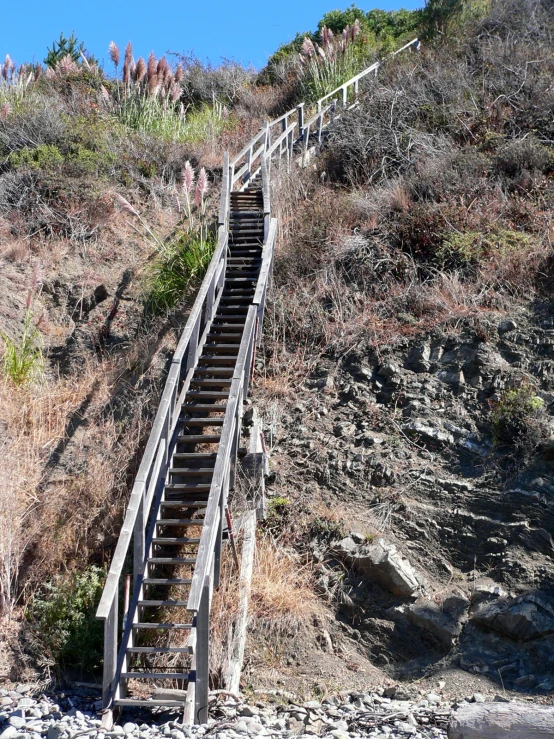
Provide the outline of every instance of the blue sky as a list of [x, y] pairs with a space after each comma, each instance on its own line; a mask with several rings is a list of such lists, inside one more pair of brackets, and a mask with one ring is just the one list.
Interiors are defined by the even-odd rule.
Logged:
[[[87, 0], [25, 0], [20, 4], [11, 0], [4, 0], [0, 30], [0, 62], [8, 52], [16, 63], [43, 60], [47, 49], [62, 31], [68, 36], [74, 30], [79, 40], [83, 40], [88, 50], [108, 66], [107, 46], [112, 39], [122, 48], [130, 39], [133, 43], [135, 57], [146, 56], [153, 50], [159, 57], [168, 51], [192, 52], [202, 59], [216, 63], [225, 57], [262, 68], [271, 53], [280, 45], [292, 39], [297, 32], [314, 29], [322, 15], [329, 10], [348, 7], [350, 2], [311, 0], [278, 0], [274, 2], [234, 0], [183, 0], [175, 3], [152, 0]], [[377, 7], [388, 10], [401, 8], [414, 9], [423, 5], [423, 0], [383, 0], [375, 5], [358, 2], [357, 6], [367, 10]]]

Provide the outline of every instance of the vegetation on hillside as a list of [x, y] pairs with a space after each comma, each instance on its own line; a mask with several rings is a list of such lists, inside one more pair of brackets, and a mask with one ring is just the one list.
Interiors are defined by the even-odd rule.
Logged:
[[[210, 259], [222, 151], [238, 151], [268, 118], [303, 100], [323, 95], [368, 63], [421, 33], [427, 40], [421, 51], [389, 60], [361, 92], [360, 107], [338, 122], [314, 167], [276, 174], [281, 234], [266, 349], [272, 363], [263, 384], [269, 398], [283, 395], [323, 352], [338, 354], [365, 346], [379, 347], [438, 327], [455, 332], [461, 320], [475, 323], [550, 288], [554, 197], [552, 8], [549, 0], [429, 0], [424, 10], [389, 12], [352, 7], [324, 14], [315, 31], [300, 35], [277, 51], [261, 74], [230, 61], [214, 68], [188, 56], [134, 59], [132, 47], [109, 46], [113, 71], [101, 69], [77, 38], [61, 36], [47, 52], [46, 65], [15, 65], [7, 56], [0, 69], [0, 298], [2, 369], [0, 400], [4, 460], [13, 473], [0, 482], [0, 601], [7, 613], [27, 605], [29, 618], [50, 624], [67, 593], [75, 612], [61, 613], [69, 640], [45, 639], [45, 648], [68, 664], [74, 659], [84, 602], [96, 594], [100, 568], [109, 560], [127, 495], [163, 381], [166, 362], [186, 314], [186, 306]], [[540, 409], [504, 398], [497, 411], [540, 415]], [[262, 620], [270, 601], [260, 586], [256, 602]], [[55, 593], [54, 606], [45, 606], [44, 592]], [[78, 572], [89, 573], [90, 583], [77, 579]]]

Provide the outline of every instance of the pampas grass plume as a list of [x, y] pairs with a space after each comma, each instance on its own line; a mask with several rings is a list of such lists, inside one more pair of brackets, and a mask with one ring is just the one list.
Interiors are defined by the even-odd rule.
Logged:
[[194, 186], [195, 175], [194, 174], [194, 170], [189, 160], [187, 160], [184, 166], [183, 181], [183, 189], [185, 193], [190, 193]]
[[120, 51], [118, 47], [113, 40], [109, 45], [109, 54], [112, 61], [116, 69], [118, 68], [120, 59]]
[[135, 72], [135, 78], [137, 82], [141, 82], [146, 74], [147, 68], [144, 60], [141, 56], [137, 62]]
[[121, 210], [127, 213], [136, 217], [140, 217], [139, 214], [124, 197], [117, 193], [115, 193], [115, 199]]

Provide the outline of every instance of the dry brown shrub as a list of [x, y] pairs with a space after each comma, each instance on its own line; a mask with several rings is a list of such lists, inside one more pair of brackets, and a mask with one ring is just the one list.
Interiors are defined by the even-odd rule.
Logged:
[[[316, 594], [312, 565], [301, 561], [299, 555], [279, 547], [268, 537], [258, 535], [257, 546], [254, 561], [249, 612], [249, 631], [251, 635], [259, 633], [272, 641], [273, 649], [279, 651], [281, 641], [291, 634], [309, 628], [315, 619], [325, 616], [324, 608]], [[225, 548], [222, 564], [220, 588], [214, 592], [210, 616], [211, 620], [212, 637], [210, 641], [210, 664], [213, 672], [212, 679], [216, 684], [221, 678], [221, 673], [228, 658], [228, 648], [238, 610], [238, 575], [229, 550]]]

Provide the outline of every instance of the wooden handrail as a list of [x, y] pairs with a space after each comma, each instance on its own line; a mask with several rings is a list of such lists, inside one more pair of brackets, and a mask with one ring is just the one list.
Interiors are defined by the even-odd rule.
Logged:
[[132, 537], [137, 516], [154, 464], [160, 442], [165, 431], [171, 427], [171, 415], [173, 411], [173, 402], [180, 377], [183, 358], [190, 345], [195, 333], [202, 334], [198, 330], [198, 322], [201, 318], [207, 296], [218, 267], [227, 248], [228, 233], [220, 228], [218, 243], [213, 257], [192, 308], [186, 325], [175, 352], [158, 409], [133, 487], [124, 520], [96, 615], [100, 619], [107, 619], [114, 599], [118, 594], [118, 585]]

